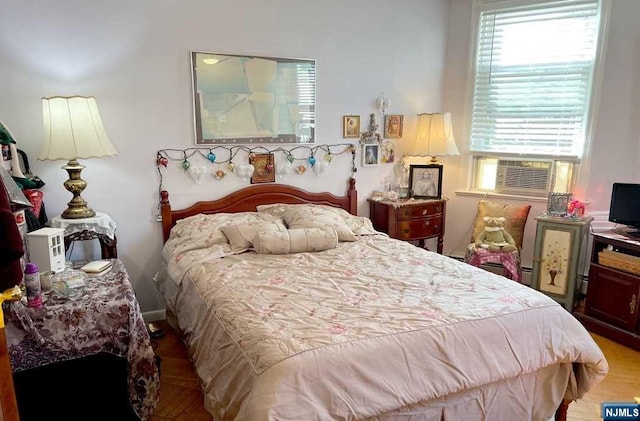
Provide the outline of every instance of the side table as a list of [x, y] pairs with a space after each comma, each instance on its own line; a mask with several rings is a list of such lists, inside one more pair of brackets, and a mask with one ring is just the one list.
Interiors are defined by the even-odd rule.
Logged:
[[[149, 336], [127, 273], [121, 261], [114, 258], [112, 270], [99, 277], [89, 277], [80, 296], [70, 299], [59, 297], [51, 290], [43, 292], [43, 305], [39, 308], [26, 307], [26, 300], [5, 304], [7, 341], [22, 419], [47, 419], [42, 414], [51, 414], [58, 410], [65, 411], [65, 419], [130, 419], [120, 414], [106, 418], [106, 412], [115, 410], [120, 398], [143, 421], [149, 418], [157, 406], [159, 387], [159, 371]], [[124, 369], [104, 372], [105, 363], [112, 364], [115, 356]], [[33, 373], [43, 374], [25, 381], [20, 378]], [[97, 393], [96, 383], [102, 383], [104, 393]], [[87, 396], [82, 395], [86, 388]]]
[[108, 214], [97, 212], [95, 217], [90, 218], [72, 219], [67, 219], [57, 216], [51, 219], [50, 224], [52, 227], [65, 229], [64, 236], [65, 248], [67, 251], [72, 242], [79, 241], [98, 239], [101, 247], [101, 255], [102, 259], [117, 258], [117, 239], [115, 233], [117, 226], [114, 220]]
[[431, 200], [413, 199], [393, 201], [384, 200], [378, 201], [368, 199], [370, 204], [370, 218], [375, 229], [386, 233], [393, 238], [408, 241], [417, 241], [421, 247], [425, 247], [425, 239], [437, 237], [437, 252], [442, 254], [446, 209], [446, 200]]

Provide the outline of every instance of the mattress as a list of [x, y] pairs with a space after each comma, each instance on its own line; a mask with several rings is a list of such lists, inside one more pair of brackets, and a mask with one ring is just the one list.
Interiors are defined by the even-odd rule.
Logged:
[[200, 250], [190, 250], [199, 256], [193, 259], [172, 259], [157, 282], [185, 338], [205, 395], [205, 407], [219, 420], [350, 420], [511, 419], [550, 419], [563, 398], [579, 399], [606, 375], [608, 368], [604, 355], [580, 323], [552, 299], [528, 287], [458, 261], [382, 235], [365, 235], [352, 242], [340, 242], [337, 248], [321, 252], [278, 255], [220, 253], [204, 258]]

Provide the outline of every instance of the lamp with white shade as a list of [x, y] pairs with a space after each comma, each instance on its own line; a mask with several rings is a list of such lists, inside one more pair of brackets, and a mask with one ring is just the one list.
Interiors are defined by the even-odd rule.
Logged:
[[61, 217], [67, 219], [91, 218], [95, 216], [95, 211], [87, 206], [87, 202], [80, 196], [87, 184], [80, 176], [81, 172], [85, 167], [78, 162], [78, 158], [97, 158], [117, 155], [117, 152], [111, 143], [104, 128], [94, 97], [83, 97], [79, 96], [67, 97], [56, 96], [42, 99], [43, 109], [44, 137], [44, 144], [38, 160], [69, 160], [63, 168], [69, 173], [69, 179], [64, 182], [65, 188], [74, 195]]
[[460, 155], [455, 142], [450, 113], [422, 113], [418, 115], [416, 135], [414, 142], [407, 156], [420, 157], [431, 157], [430, 164], [437, 164], [437, 156], [453, 155]]

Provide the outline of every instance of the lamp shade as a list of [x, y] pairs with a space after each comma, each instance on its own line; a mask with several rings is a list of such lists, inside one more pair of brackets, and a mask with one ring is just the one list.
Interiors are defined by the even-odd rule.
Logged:
[[111, 143], [106, 133], [100, 116], [95, 98], [74, 96], [72, 97], [54, 97], [42, 99], [43, 108], [44, 140], [42, 151], [38, 159], [43, 160], [74, 160], [78, 158], [97, 158], [117, 155], [117, 152]]
[[418, 119], [416, 137], [408, 155], [411, 156], [429, 156], [434, 157], [448, 155], [460, 155], [454, 139], [450, 113], [435, 113], [431, 114], [425, 113], [420, 113]]

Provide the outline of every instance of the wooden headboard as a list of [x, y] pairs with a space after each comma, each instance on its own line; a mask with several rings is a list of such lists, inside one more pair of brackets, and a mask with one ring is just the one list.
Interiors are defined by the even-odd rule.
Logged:
[[280, 184], [263, 184], [253, 185], [234, 192], [223, 198], [213, 201], [200, 201], [185, 209], [177, 210], [172, 210], [169, 200], [169, 194], [166, 190], [160, 191], [161, 203], [160, 207], [162, 220], [163, 242], [168, 240], [171, 228], [175, 225], [176, 221], [196, 214], [231, 213], [249, 211], [255, 211], [258, 205], [278, 203], [295, 204], [319, 204], [343, 208], [353, 215], [357, 215], [357, 194], [354, 177], [348, 180], [348, 188], [345, 196], [336, 196], [330, 193], [313, 193], [291, 186]]

